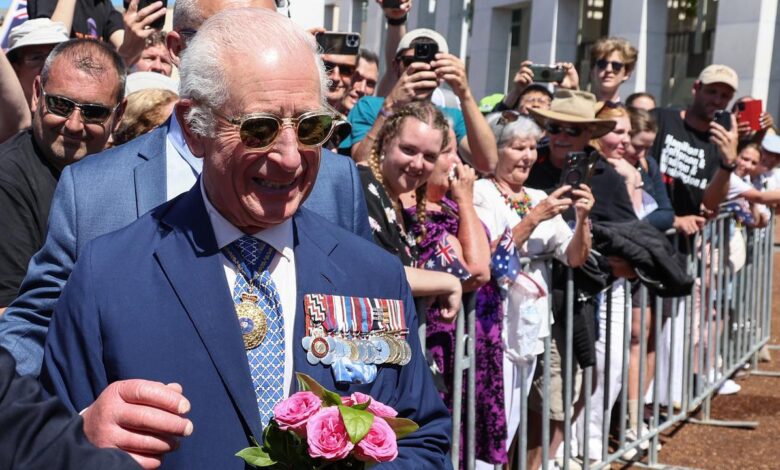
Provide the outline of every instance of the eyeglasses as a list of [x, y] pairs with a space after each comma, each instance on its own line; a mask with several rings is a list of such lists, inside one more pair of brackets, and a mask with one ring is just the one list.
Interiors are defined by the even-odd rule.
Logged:
[[551, 103], [551, 99], [546, 97], [523, 97], [521, 100], [522, 103], [526, 105], [532, 105], [549, 106]]
[[572, 137], [577, 137], [581, 135], [584, 131], [584, 129], [579, 127], [562, 126], [562, 125], [555, 123], [547, 123], [545, 128], [549, 134], [553, 135], [557, 135], [563, 132]]
[[331, 136], [337, 123], [341, 122], [334, 114], [324, 111], [314, 111], [305, 113], [296, 118], [281, 118], [271, 113], [255, 113], [236, 119], [227, 118], [214, 110], [214, 114], [233, 125], [239, 127], [241, 141], [246, 147], [256, 149], [267, 149], [272, 146], [284, 127], [291, 126], [295, 130], [298, 142], [304, 146], [313, 147], [321, 145], [327, 141]]
[[625, 65], [623, 62], [617, 61], [608, 61], [605, 59], [600, 59], [596, 61], [596, 66], [601, 70], [606, 70], [607, 66], [611, 64], [611, 68], [614, 73], [619, 73]]
[[99, 104], [80, 103], [62, 96], [48, 94], [41, 87], [41, 90], [47, 110], [50, 113], [63, 118], [69, 118], [75, 109], [78, 108], [83, 122], [91, 124], [104, 124], [107, 119], [112, 115], [119, 105], [115, 105], [113, 108]]
[[326, 70], [329, 73], [338, 67], [340, 75], [347, 76], [352, 76], [354, 72], [355, 68], [354, 66], [350, 65], [341, 64], [323, 60], [323, 63]]

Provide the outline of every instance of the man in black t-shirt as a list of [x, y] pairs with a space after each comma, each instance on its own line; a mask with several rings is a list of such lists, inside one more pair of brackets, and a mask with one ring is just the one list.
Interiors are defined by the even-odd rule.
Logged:
[[29, 18], [37, 18], [44, 17], [51, 18], [60, 2], [65, 1], [74, 3], [70, 34], [72, 38], [92, 38], [110, 42], [113, 34], [124, 30], [123, 16], [112, 4], [110, 0], [30, 0], [27, 6]]
[[0, 145], [0, 256], [0, 313], [15, 297], [26, 272], [29, 260], [44, 242], [50, 205], [61, 171], [66, 165], [104, 149], [109, 136], [120, 120], [124, 105], [125, 66], [117, 53], [107, 45], [93, 40], [80, 39], [64, 42], [53, 50], [40, 75], [34, 80], [32, 97], [33, 127]]
[[675, 212], [674, 227], [688, 235], [698, 232], [707, 220], [702, 216], [711, 211], [715, 211], [727, 195], [730, 174], [736, 166], [738, 136], [735, 117], [731, 116], [731, 130], [727, 131], [724, 127], [713, 120], [716, 111], [726, 109], [738, 87], [738, 76], [734, 70], [724, 65], [710, 65], [703, 70], [693, 86], [693, 103], [684, 111], [666, 108], [653, 110], [659, 128], [656, 139], [649, 153], [658, 163]]
[[[600, 137], [614, 129], [615, 121], [595, 119], [595, 109], [596, 103], [594, 95], [586, 92], [566, 90], [557, 90], [551, 109], [530, 109], [531, 114], [549, 136], [549, 146], [539, 149], [537, 162], [532, 168], [525, 185], [531, 188], [543, 190], [548, 193], [560, 186], [560, 180], [566, 154], [570, 152], [582, 151], [588, 154], [595, 149], [587, 146], [591, 139]], [[601, 158], [596, 162], [589, 185], [596, 201], [589, 217], [594, 221], [623, 221], [636, 220], [636, 216], [622, 176], [610, 165]], [[563, 217], [568, 220], [566, 212]]]

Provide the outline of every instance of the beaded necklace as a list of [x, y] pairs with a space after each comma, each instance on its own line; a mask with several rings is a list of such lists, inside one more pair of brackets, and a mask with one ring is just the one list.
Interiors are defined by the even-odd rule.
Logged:
[[495, 179], [490, 179], [499, 193], [504, 199], [506, 204], [513, 210], [515, 211], [518, 216], [523, 217], [528, 213], [531, 206], [531, 198], [524, 190], [518, 199], [512, 198], [501, 189]]

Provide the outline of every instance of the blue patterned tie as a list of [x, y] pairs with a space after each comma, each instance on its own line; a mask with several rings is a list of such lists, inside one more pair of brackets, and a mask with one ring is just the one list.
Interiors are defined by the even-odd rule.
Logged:
[[249, 236], [244, 236], [225, 248], [242, 264], [241, 269], [251, 278], [260, 273], [259, 277], [253, 282], [253, 290], [249, 293], [249, 286], [244, 276], [237, 272], [233, 296], [234, 302], [239, 305], [242, 301], [242, 293], [258, 295], [258, 305], [266, 315], [267, 323], [267, 333], [259, 346], [246, 352], [251, 373], [260, 416], [264, 428], [273, 416], [272, 410], [274, 406], [283, 399], [285, 351], [284, 321], [280, 296], [268, 270], [275, 253], [274, 248], [263, 241]]

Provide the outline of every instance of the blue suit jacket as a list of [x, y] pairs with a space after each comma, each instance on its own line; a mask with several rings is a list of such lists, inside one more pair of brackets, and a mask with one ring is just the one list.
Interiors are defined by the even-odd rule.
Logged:
[[[167, 468], [241, 469], [244, 463], [233, 455], [248, 444], [248, 434], [261, 438], [260, 421], [242, 337], [214, 235], [198, 185], [185, 194], [146, 215], [128, 227], [90, 242], [80, 257], [53, 316], [46, 342], [41, 380], [49, 391], [56, 393], [71, 409], [79, 410], [89, 405], [111, 381], [134, 378], [180, 383], [192, 406], [193, 435], [182, 440], [180, 449], [165, 457], [162, 465]], [[293, 338], [294, 370], [308, 374], [327, 388], [346, 395], [359, 390], [397, 409], [400, 416], [415, 420], [422, 428], [402, 441], [398, 459], [387, 468], [446, 468], [451, 427], [448, 412], [438, 395], [420, 348], [414, 304], [400, 261], [372, 243], [340, 228], [304, 208], [294, 215], [294, 246], [297, 287], [297, 307]], [[301, 342], [304, 332], [303, 295], [311, 293], [403, 299], [413, 357], [407, 366], [379, 366], [376, 380], [370, 384], [336, 387], [330, 367], [308, 364]]]
[[[18, 296], [0, 319], [0, 345], [8, 349], [17, 360], [17, 371], [21, 374], [38, 374], [41, 365], [45, 336], [54, 306], [85, 244], [96, 237], [124, 227], [155, 207], [166, 202], [166, 138], [169, 125], [165, 125], [124, 145], [87, 158], [64, 169], [51, 205], [47, 237], [43, 248], [32, 258]], [[312, 192], [304, 205], [330, 221], [370, 240], [371, 236], [362, 189], [355, 164], [348, 158], [323, 150], [318, 177]]]

